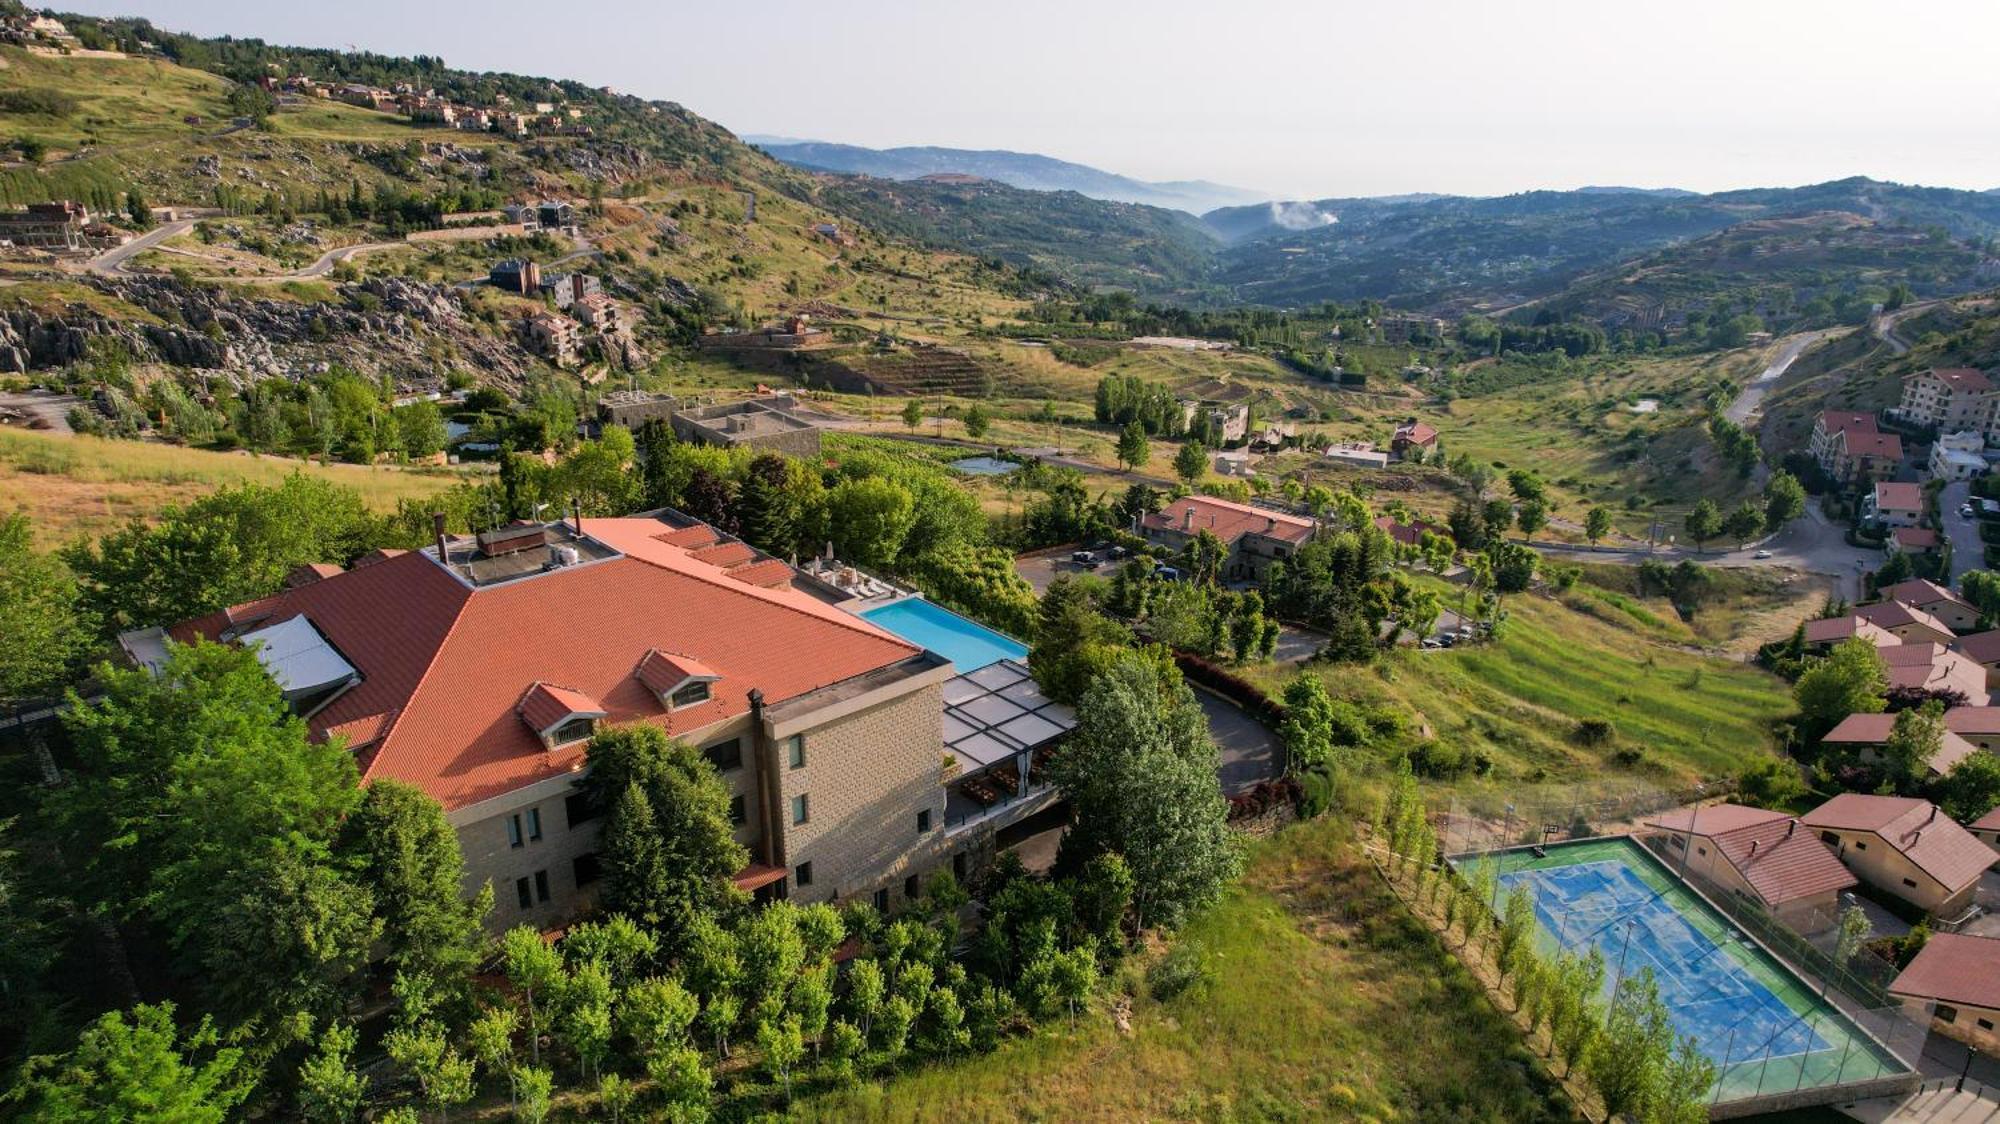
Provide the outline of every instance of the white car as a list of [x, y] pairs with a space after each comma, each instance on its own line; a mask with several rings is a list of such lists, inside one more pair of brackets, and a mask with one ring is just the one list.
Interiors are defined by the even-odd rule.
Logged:
[[1969, 504], [1964, 504], [1958, 509], [1958, 513], [1961, 518], [1971, 518], [1974, 514], [1974, 508]]
[[1752, 556], [1758, 560], [1762, 560], [1769, 559], [1773, 557], [1772, 551], [1765, 549], [1760, 549]]

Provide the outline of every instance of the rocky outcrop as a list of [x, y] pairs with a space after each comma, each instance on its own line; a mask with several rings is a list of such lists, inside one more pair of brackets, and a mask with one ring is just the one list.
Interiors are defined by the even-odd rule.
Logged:
[[97, 338], [115, 342], [138, 361], [218, 371], [242, 383], [269, 377], [296, 377], [339, 364], [407, 383], [436, 379], [441, 365], [465, 367], [502, 386], [519, 386], [535, 363], [526, 353], [467, 314], [461, 294], [451, 287], [386, 277], [339, 287], [337, 302], [307, 302], [243, 294], [241, 290], [149, 277], [86, 282], [106, 295], [149, 315], [119, 319], [78, 301], [55, 311], [20, 306], [0, 312], [0, 373], [52, 368], [82, 360]]

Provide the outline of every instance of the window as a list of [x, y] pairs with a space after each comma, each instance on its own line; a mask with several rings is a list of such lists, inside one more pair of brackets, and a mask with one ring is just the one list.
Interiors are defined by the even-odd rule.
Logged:
[[710, 697], [710, 683], [705, 680], [697, 680], [683, 685], [672, 692], [669, 699], [669, 709], [675, 709], [708, 701]]
[[886, 912], [889, 907], [889, 891], [886, 887], [873, 892], [873, 907], [879, 912]]
[[579, 888], [595, 883], [602, 877], [600, 856], [595, 851], [577, 857], [572, 862], [574, 884]]
[[1917, 887], [1917, 883], [1914, 879], [1905, 878], [1901, 880], [1903, 885], [1907, 887], [1913, 888]]
[[533, 902], [529, 878], [516, 878], [516, 888], [519, 907], [524, 910], [532, 908]]
[[1837, 847], [1840, 845], [1840, 839], [1838, 835], [1829, 831], [1821, 832], [1821, 840], [1826, 844]]
[[741, 795], [736, 795], [731, 797], [729, 805], [729, 817], [731, 825], [741, 827], [747, 820], [745, 797]]
[[1698, 855], [1705, 856], [1709, 853], [1706, 848], [1701, 846], [1697, 846], [1696, 851]]
[[520, 815], [516, 814], [507, 817], [507, 834], [510, 848], [521, 848], [524, 842]]
[[589, 738], [594, 730], [595, 719], [588, 717], [579, 717], [569, 719], [557, 727], [550, 735], [550, 745], [560, 746]]
[[704, 747], [703, 753], [711, 765], [720, 773], [740, 768], [743, 761], [740, 738], [733, 738]]
[[922, 809], [917, 814], [917, 830], [919, 834], [927, 833], [931, 830], [932, 822], [932, 813], [930, 809]]
[[603, 814], [602, 808], [586, 793], [578, 792], [565, 797], [566, 824], [572, 830], [581, 824], [600, 818]]
[[526, 811], [527, 837], [529, 841], [540, 841], [543, 837], [541, 819], [538, 808], [531, 808]]
[[1944, 1004], [1940, 1004], [1935, 1007], [1934, 1014], [1936, 1019], [1942, 1022], [1949, 1023], [1955, 1022], [1957, 1013], [1955, 1008]]
[[804, 767], [806, 763], [805, 745], [803, 735], [793, 735], [786, 740], [790, 768], [796, 769]]
[[808, 795], [802, 793], [792, 798], [792, 821], [794, 825], [801, 825], [807, 823], [809, 819], [809, 808]]
[[550, 900], [549, 883], [546, 870], [538, 870], [533, 875], [537, 901], [545, 904]]
[[1975, 1020], [1979, 1029], [1990, 1031], [1994, 1029], [1995, 1025], [1992, 1020], [1984, 1018], [1979, 1018]]
[[1854, 845], [1854, 849], [1858, 851], [1863, 851], [1867, 850], [1867, 842], [1857, 840]]
[[1685, 850], [1686, 846], [1686, 841], [1683, 837], [1676, 835], [1669, 835], [1667, 839], [1670, 846], [1680, 849]]
[[797, 865], [795, 872], [795, 884], [800, 887], [812, 886], [813, 876], [812, 862], [808, 861]]
[[920, 896], [920, 884], [917, 875], [910, 875], [904, 881], [904, 895], [907, 900], [914, 900]]

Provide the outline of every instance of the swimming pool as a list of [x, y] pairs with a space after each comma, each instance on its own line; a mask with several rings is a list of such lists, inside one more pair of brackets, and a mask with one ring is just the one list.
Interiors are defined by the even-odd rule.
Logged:
[[866, 620], [900, 637], [944, 656], [952, 662], [957, 673], [966, 674], [1004, 659], [1025, 661], [1029, 651], [1026, 646], [1006, 636], [921, 598], [910, 597], [859, 614]]
[[1624, 836], [1549, 845], [1541, 856], [1526, 848], [1457, 859], [1470, 873], [1486, 862], [1496, 863], [1501, 896], [1522, 885], [1532, 893], [1541, 948], [1582, 954], [1595, 947], [1606, 961], [1605, 996], [1608, 1000], [1617, 976], [1651, 968], [1678, 1035], [1691, 1036], [1718, 1069], [1716, 1100], [1725, 1101], [1871, 1079], [1908, 1068], [1768, 952], [1742, 935], [1725, 916], [1689, 889], [1638, 843]]

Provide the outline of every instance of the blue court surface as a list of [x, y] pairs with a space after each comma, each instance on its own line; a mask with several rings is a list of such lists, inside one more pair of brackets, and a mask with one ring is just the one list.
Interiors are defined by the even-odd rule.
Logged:
[[1768, 952], [1740, 933], [1724, 916], [1681, 883], [1634, 840], [1616, 837], [1549, 846], [1541, 857], [1526, 849], [1460, 859], [1461, 866], [1497, 861], [1501, 902], [1519, 884], [1532, 892], [1543, 952], [1600, 950], [1606, 965], [1605, 997], [1608, 1002], [1617, 979], [1651, 968], [1678, 1035], [1691, 1037], [1718, 1068], [1717, 1100], [1731, 1100], [1868, 1079], [1906, 1068]]
[[1017, 641], [926, 600], [911, 597], [862, 613], [863, 618], [893, 634], [946, 657], [958, 674], [966, 674], [1003, 659], [1026, 660], [1029, 649]]

